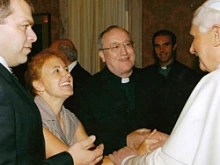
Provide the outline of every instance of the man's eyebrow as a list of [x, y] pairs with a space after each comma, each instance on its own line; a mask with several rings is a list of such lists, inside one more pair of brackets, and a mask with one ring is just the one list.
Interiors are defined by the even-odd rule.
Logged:
[[165, 42], [161, 44], [157, 43], [153, 45], [155, 46], [166, 45], [171, 44], [171, 42], [170, 42]]
[[164, 43], [163, 42], [163, 46], [165, 44], [167, 45], [172, 43], [170, 42], [166, 42]]
[[34, 20], [27, 19], [23, 19], [22, 21], [23, 23], [27, 23], [33, 26], [34, 24]]

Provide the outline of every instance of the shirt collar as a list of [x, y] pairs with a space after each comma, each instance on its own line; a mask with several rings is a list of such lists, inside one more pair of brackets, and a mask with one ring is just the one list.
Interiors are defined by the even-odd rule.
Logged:
[[0, 56], [0, 62], [11, 74], [12, 72], [12, 70], [8, 65], [4, 58]]
[[77, 61], [72, 62], [69, 66], [68, 64], [68, 67], [69, 72], [77, 65]]

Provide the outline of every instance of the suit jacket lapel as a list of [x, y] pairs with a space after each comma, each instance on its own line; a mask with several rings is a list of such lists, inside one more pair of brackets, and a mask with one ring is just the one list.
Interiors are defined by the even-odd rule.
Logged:
[[11, 84], [17, 92], [24, 100], [29, 106], [33, 104], [33, 102], [30, 97], [22, 86], [18, 81], [15, 76], [10, 73], [1, 63], [0, 66], [0, 72], [1, 76], [3, 76], [9, 84]]

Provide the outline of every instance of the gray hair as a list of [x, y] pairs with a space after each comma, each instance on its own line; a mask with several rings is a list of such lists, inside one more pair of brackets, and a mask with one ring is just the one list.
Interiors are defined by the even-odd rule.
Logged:
[[78, 52], [76, 48], [67, 44], [63, 43], [61, 43], [61, 45], [60, 43], [58, 47], [59, 51], [60, 51], [64, 52], [68, 59], [69, 60], [72, 62], [77, 60], [78, 58]]
[[[220, 25], [220, 1], [215, 1], [209, 0], [207, 1], [195, 11], [193, 21], [192, 19], [192, 24], [198, 27], [200, 31], [204, 33], [208, 31], [212, 28], [213, 25], [218, 24]], [[213, 7], [213, 3], [215, 6], [215, 7]], [[216, 6], [217, 5], [217, 8]]]
[[116, 25], [112, 25], [110, 26], [102, 32], [99, 34], [98, 39], [98, 50], [102, 50], [103, 48], [103, 44], [102, 40], [104, 35], [105, 34], [113, 29], [120, 29], [124, 30], [129, 36], [131, 40], [131, 38], [130, 33], [125, 29], [120, 27]]

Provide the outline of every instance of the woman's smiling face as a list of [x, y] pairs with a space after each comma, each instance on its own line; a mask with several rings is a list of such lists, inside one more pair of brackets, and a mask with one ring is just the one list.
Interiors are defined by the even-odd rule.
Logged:
[[67, 98], [73, 94], [73, 81], [72, 77], [68, 71], [68, 68], [60, 58], [54, 56], [47, 60], [42, 67], [41, 73], [41, 77], [39, 81], [44, 89], [44, 93], [45, 92], [52, 97], [64, 98], [65, 99]]

